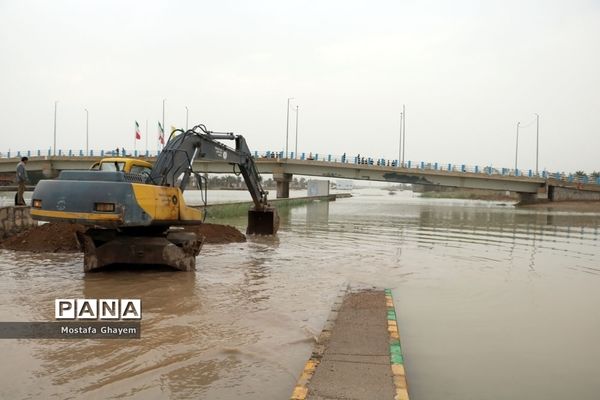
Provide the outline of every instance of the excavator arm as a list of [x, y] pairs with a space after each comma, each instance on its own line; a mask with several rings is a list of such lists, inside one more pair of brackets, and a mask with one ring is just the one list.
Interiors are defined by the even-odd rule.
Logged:
[[[217, 133], [208, 131], [204, 125], [199, 125], [187, 131], [175, 130], [154, 165], [146, 183], [155, 185], [176, 187], [179, 177], [183, 175], [179, 188], [184, 191], [193, 170], [193, 162], [197, 159], [212, 161], [225, 162], [237, 166], [243, 177], [257, 210], [268, 206], [267, 201], [267, 192], [263, 190], [260, 181], [259, 174], [246, 142], [243, 136], [230, 133]], [[235, 149], [227, 146], [217, 140], [230, 140], [235, 141]], [[178, 135], [173, 134], [180, 131]]]
[[[279, 224], [279, 219], [276, 210], [268, 204], [267, 193], [262, 187], [259, 174], [246, 142], [243, 136], [230, 133], [217, 133], [207, 130], [204, 125], [198, 125], [188, 131], [178, 130], [173, 131], [165, 147], [158, 157], [151, 171], [146, 183], [162, 186], [177, 187], [183, 192], [193, 171], [193, 162], [197, 159], [212, 161], [225, 162], [238, 167], [254, 202], [254, 207], [249, 210], [248, 219], [247, 234], [273, 234], [277, 232]], [[218, 140], [230, 140], [235, 141], [235, 148], [228, 147]]]

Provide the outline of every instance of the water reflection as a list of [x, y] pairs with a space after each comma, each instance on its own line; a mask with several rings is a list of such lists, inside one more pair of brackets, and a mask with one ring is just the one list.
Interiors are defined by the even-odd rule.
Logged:
[[276, 255], [279, 244], [279, 238], [275, 237], [254, 236], [249, 238], [249, 248], [250, 258], [239, 266], [243, 274], [242, 284], [233, 290], [233, 296], [238, 302], [243, 303], [249, 301], [255, 305], [269, 299], [269, 292], [267, 287], [267, 283], [271, 274], [272, 264], [272, 260]]
[[330, 202], [326, 201], [315, 201], [307, 204], [306, 209], [306, 223], [307, 227], [311, 227], [315, 225], [327, 225], [329, 221], [329, 210]]

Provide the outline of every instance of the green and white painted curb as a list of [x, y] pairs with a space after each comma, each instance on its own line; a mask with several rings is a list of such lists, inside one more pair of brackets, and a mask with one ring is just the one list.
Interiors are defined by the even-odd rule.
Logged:
[[408, 400], [409, 398], [404, 363], [404, 358], [402, 352], [398, 327], [395, 309], [393, 301], [391, 289], [385, 289], [385, 293], [387, 313], [387, 318], [389, 338], [389, 345], [391, 366], [396, 393], [394, 399], [397, 400]]

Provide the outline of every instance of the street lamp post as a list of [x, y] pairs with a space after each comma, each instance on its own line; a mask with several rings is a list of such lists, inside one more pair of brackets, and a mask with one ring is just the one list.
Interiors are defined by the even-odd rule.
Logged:
[[516, 174], [518, 163], [518, 152], [519, 136], [519, 132], [520, 122], [517, 123], [516, 132], [516, 141], [515, 160], [515, 167], [514, 169]]
[[536, 175], [539, 175], [538, 163], [539, 159], [539, 114], [535, 113], [536, 117]]
[[405, 123], [406, 117], [405, 106], [403, 103], [402, 120], [402, 158], [401, 165], [404, 166], [405, 156], [405, 135], [406, 137], [405, 128]]
[[186, 132], [188, 129], [188, 122], [189, 110], [187, 106], [185, 107], [186, 111]]
[[288, 153], [289, 133], [289, 114], [290, 104], [290, 100], [295, 99], [293, 98], [288, 98], [287, 101], [286, 123], [286, 136], [285, 155], [286, 160], [288, 157]]
[[401, 163], [402, 156], [401, 158], [402, 150], [402, 145], [403, 131], [402, 127], [403, 119], [403, 112], [401, 112], [400, 115], [400, 121], [399, 140], [398, 159], [398, 163]]
[[89, 112], [87, 108], [85, 108], [86, 116], [86, 157], [89, 153]]
[[294, 154], [297, 159], [298, 156], [298, 146], [297, 148], [298, 142], [298, 129], [299, 107], [297, 104], [296, 109], [296, 122], [295, 141], [295, 150]]
[[53, 141], [53, 154], [55, 157], [56, 153], [56, 135], [57, 117], [57, 105], [58, 101], [55, 101], [54, 120], [54, 132], [53, 136], [54, 140]]

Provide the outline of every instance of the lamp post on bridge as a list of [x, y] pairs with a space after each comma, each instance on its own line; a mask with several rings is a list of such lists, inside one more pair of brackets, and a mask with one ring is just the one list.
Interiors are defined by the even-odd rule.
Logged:
[[296, 109], [296, 121], [295, 140], [295, 150], [294, 154], [297, 159], [298, 156], [298, 133], [298, 125], [299, 111], [299, 107], [297, 104]]
[[87, 108], [85, 108], [86, 116], [86, 156], [89, 154], [89, 112]]
[[285, 155], [286, 160], [288, 158], [288, 154], [289, 134], [289, 115], [290, 105], [290, 101], [294, 99], [295, 98], [288, 98], [287, 101], [286, 120], [286, 136]]
[[54, 114], [54, 119], [53, 142], [53, 155], [56, 156], [56, 135], [57, 117], [57, 105], [58, 101], [55, 101]]
[[536, 175], [539, 175], [538, 163], [539, 159], [539, 114], [535, 113], [534, 113], [536, 116]]
[[405, 121], [406, 117], [405, 106], [403, 103], [402, 120], [402, 124], [401, 128], [402, 134], [401, 133], [402, 139], [402, 157], [401, 164], [402, 168], [404, 166], [405, 156]]
[[515, 174], [516, 174], [518, 162], [518, 148], [519, 136], [519, 132], [520, 122], [517, 122], [516, 133], [516, 141], [515, 160]]
[[403, 144], [402, 146], [403, 136], [403, 125], [404, 113], [400, 111], [400, 123], [399, 138], [398, 159], [398, 166], [401, 167], [402, 165], [402, 152]]

